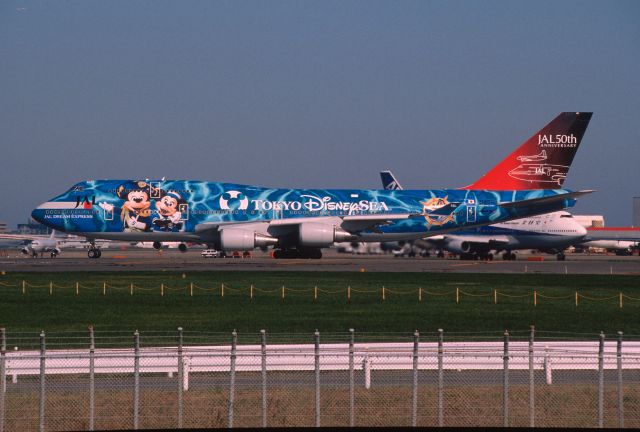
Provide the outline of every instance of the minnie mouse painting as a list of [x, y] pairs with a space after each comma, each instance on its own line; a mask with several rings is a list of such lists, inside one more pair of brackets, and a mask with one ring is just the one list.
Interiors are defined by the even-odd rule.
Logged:
[[176, 232], [182, 230], [183, 226], [182, 215], [180, 208], [181, 204], [184, 204], [184, 201], [178, 193], [173, 191], [167, 191], [155, 204], [157, 216], [152, 219], [153, 231], [170, 232]]

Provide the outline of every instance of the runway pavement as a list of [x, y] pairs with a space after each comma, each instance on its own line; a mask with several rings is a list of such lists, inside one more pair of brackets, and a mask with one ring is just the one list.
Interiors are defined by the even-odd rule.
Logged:
[[57, 258], [32, 258], [24, 256], [16, 251], [11, 251], [8, 256], [0, 257], [0, 272], [99, 271], [248, 271], [321, 271], [418, 272], [481, 273], [532, 273], [569, 274], [640, 274], [640, 256], [624, 257], [605, 255], [568, 254], [565, 261], [557, 261], [553, 255], [539, 255], [519, 254], [517, 261], [503, 261], [499, 258], [493, 261], [464, 261], [442, 258], [397, 258], [390, 255], [360, 255], [340, 254], [331, 250], [325, 252], [325, 256], [319, 260], [272, 259], [267, 253], [258, 252], [251, 258], [203, 258], [200, 254], [201, 250], [195, 249], [182, 253], [176, 250], [129, 249], [125, 250], [105, 249], [100, 259], [88, 259], [85, 250], [66, 250]]

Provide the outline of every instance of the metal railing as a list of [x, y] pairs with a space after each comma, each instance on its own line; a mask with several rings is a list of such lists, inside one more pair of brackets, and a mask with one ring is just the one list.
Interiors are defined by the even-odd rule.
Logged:
[[[618, 334], [609, 342], [604, 335], [536, 335], [535, 330], [497, 335], [426, 333], [376, 335], [349, 333], [322, 335], [318, 331], [306, 336], [275, 334], [267, 345], [267, 331], [255, 335], [186, 333], [180, 327], [167, 344], [157, 344], [165, 335], [151, 334], [146, 338], [136, 331], [125, 340], [121, 335], [94, 332], [90, 327], [88, 335], [39, 336], [38, 343], [22, 334], [12, 335], [0, 328], [0, 430], [79, 430], [141, 428], [308, 426], [441, 426], [640, 427], [640, 342]], [[209, 338], [212, 344], [201, 344]]]

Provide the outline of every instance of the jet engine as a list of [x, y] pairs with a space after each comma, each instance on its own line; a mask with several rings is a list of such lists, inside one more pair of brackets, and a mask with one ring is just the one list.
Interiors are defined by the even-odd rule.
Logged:
[[466, 254], [470, 253], [475, 252], [475, 248], [474, 248], [472, 243], [468, 241], [457, 240], [453, 240], [448, 243], [446, 248], [448, 251], [457, 255]]
[[220, 230], [220, 246], [221, 250], [230, 251], [247, 251], [252, 250], [257, 247], [265, 247], [270, 245], [274, 245], [278, 242], [276, 238], [253, 231], [236, 228], [228, 228]]
[[339, 227], [318, 223], [310, 222], [300, 223], [299, 230], [299, 235], [298, 239], [299, 245], [307, 247], [315, 247], [319, 248], [324, 247], [328, 247], [332, 245], [336, 242], [352, 241], [356, 237]]

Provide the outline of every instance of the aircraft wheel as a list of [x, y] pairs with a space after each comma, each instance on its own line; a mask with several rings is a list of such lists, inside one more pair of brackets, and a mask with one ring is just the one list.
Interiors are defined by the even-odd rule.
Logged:
[[492, 253], [488, 253], [490, 254], [487, 254], [486, 259], [489, 261], [493, 261], [494, 255]]
[[96, 257], [96, 250], [94, 249], [89, 249], [87, 253], [88, 257], [88, 258], [92, 259]]
[[178, 250], [183, 253], [187, 252], [187, 245], [183, 243], [180, 243], [178, 246]]
[[564, 261], [566, 257], [564, 253], [558, 253], [557, 256], [556, 255], [558, 261]]
[[101, 257], [101, 251], [100, 249], [96, 249], [95, 253], [95, 257], [96, 259]]
[[436, 255], [438, 259], [439, 258], [444, 258], [444, 252], [442, 251], [438, 251]]

